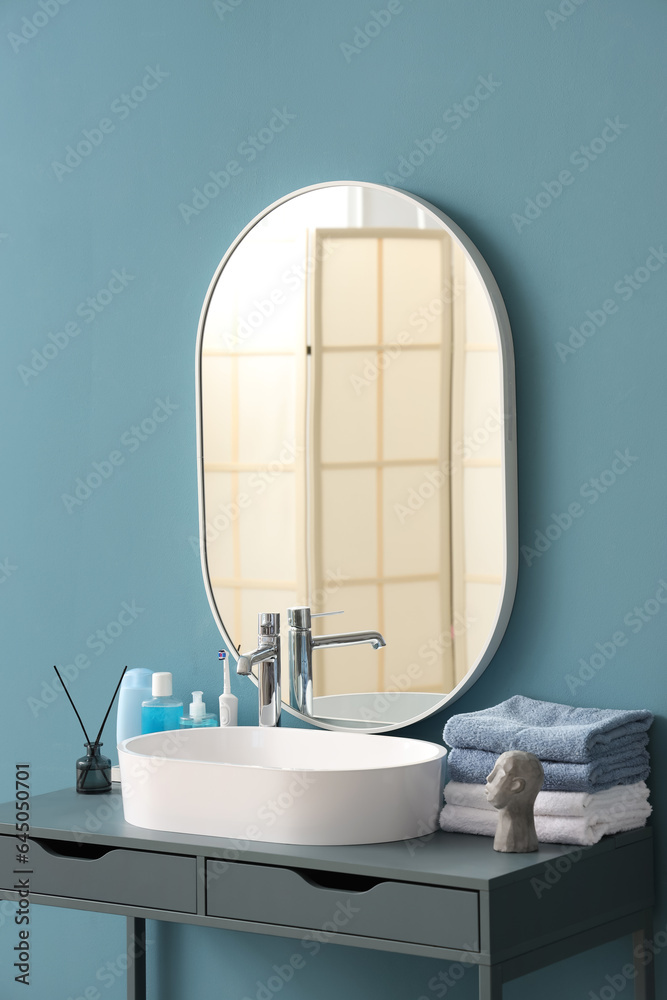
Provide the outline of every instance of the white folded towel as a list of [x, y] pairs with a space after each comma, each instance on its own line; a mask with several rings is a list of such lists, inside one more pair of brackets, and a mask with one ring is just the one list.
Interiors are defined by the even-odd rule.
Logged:
[[[598, 813], [580, 816], [535, 815], [535, 824], [538, 841], [545, 843], [557, 843], [587, 846], [595, 844], [605, 835], [612, 834], [645, 826], [652, 809], [649, 803], [641, 805], [623, 811], [621, 816], [604, 818]], [[476, 808], [458, 805], [446, 804], [440, 815], [440, 825], [443, 831], [495, 836], [498, 812], [493, 808]]]
[[[649, 798], [649, 789], [644, 781], [627, 785], [618, 785], [603, 791], [592, 793], [579, 792], [545, 791], [539, 792], [535, 804], [535, 815], [552, 816], [588, 817], [597, 816], [606, 821], [619, 820], [627, 813], [631, 814], [637, 810], [642, 811]], [[486, 800], [485, 785], [450, 781], [444, 788], [444, 797], [447, 804], [496, 811]]]

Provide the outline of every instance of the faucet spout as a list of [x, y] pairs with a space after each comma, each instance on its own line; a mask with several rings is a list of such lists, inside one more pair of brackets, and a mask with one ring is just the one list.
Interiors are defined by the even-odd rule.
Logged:
[[313, 648], [324, 648], [339, 647], [363, 644], [370, 644], [375, 650], [387, 645], [383, 636], [380, 632], [373, 630], [365, 630], [362, 631], [334, 634], [319, 636], [313, 636], [311, 640]]
[[251, 674], [252, 667], [256, 664], [276, 656], [277, 650], [277, 642], [270, 642], [266, 645], [260, 646], [252, 652], [240, 654], [237, 665], [237, 674], [247, 676]]

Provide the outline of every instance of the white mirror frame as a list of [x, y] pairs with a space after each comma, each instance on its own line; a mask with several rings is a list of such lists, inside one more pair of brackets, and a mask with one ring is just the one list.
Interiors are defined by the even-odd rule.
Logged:
[[[507, 311], [493, 274], [479, 251], [458, 225], [429, 202], [415, 195], [384, 185], [361, 181], [332, 181], [308, 186], [292, 192], [271, 204], [255, 217], [234, 240], [222, 259], [210, 283], [200, 316], [196, 349], [196, 389], [197, 457], [199, 507], [199, 541], [202, 571], [210, 608], [230, 656], [231, 665], [235, 666], [238, 656], [235, 645], [228, 633], [216, 605], [209, 577], [206, 544], [202, 409], [202, 374], [201, 370], [204, 329], [210, 303], [220, 276], [230, 257], [247, 234], [272, 211], [291, 200], [309, 192], [339, 186], [351, 186], [387, 191], [425, 209], [445, 225], [452, 237], [469, 256], [485, 289], [488, 302], [494, 317], [500, 348], [503, 424], [502, 449], [504, 476], [503, 507], [506, 542], [502, 578], [502, 597], [487, 644], [463, 680], [434, 707], [404, 722], [366, 728], [337, 725], [303, 716], [284, 701], [281, 709], [322, 729], [349, 732], [384, 733], [412, 725], [452, 704], [471, 687], [484, 671], [496, 652], [508, 624], [515, 596], [518, 571], [518, 501], [517, 478], [516, 417], [513, 344]], [[258, 608], [258, 612], [272, 609]]]

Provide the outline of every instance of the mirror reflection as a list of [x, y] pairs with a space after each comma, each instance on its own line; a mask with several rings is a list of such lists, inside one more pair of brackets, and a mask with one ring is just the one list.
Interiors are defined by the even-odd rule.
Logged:
[[[200, 387], [205, 562], [216, 611], [236, 649], [256, 647], [258, 611], [281, 611], [285, 638], [288, 606], [309, 605], [314, 614], [343, 611], [342, 616], [314, 618], [313, 634], [377, 628], [387, 642], [379, 651], [365, 645], [313, 652], [314, 714], [326, 722], [368, 728], [400, 724], [428, 712], [464, 681], [483, 655], [497, 623], [505, 587], [506, 535], [502, 357], [496, 314], [475, 262], [442, 220], [418, 201], [384, 187], [342, 184], [301, 193], [268, 212], [239, 241], [220, 269], [202, 320]], [[282, 699], [289, 700], [285, 670]]]

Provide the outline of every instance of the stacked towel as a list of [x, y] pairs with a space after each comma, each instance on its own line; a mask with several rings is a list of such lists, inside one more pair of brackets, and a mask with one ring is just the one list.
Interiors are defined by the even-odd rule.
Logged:
[[[612, 755], [585, 763], [569, 763], [546, 760], [539, 754], [544, 770], [544, 789], [592, 793], [611, 788], [619, 784], [633, 784], [647, 779], [649, 772], [649, 755], [643, 747], [633, 752], [629, 759], [625, 753]], [[485, 783], [500, 753], [480, 750], [453, 748], [448, 755], [449, 778], [458, 782]]]
[[543, 790], [538, 796], [535, 815], [538, 839], [546, 842], [592, 844], [606, 834], [643, 826], [651, 812], [645, 781], [649, 773], [648, 730], [654, 718], [650, 712], [578, 708], [516, 696], [490, 709], [451, 717], [444, 730], [444, 739], [452, 748], [448, 756], [449, 790], [441, 817], [442, 829], [494, 835], [498, 813], [485, 800], [483, 785], [501, 753], [513, 749], [531, 752], [541, 760], [545, 776]]
[[[592, 794], [587, 793], [542, 791], [538, 794], [535, 806], [535, 823], [538, 840], [547, 843], [564, 843], [588, 846], [598, 842], [602, 836], [644, 826], [652, 810], [648, 801], [649, 791], [644, 781]], [[446, 804], [440, 816], [442, 830], [495, 836], [498, 811], [486, 801], [484, 785], [467, 784], [450, 781], [445, 788]]]
[[[572, 816], [594, 815], [609, 820], [619, 816], [622, 811], [632, 811], [643, 808], [648, 802], [649, 790], [645, 782], [640, 782], [630, 785], [620, 785], [608, 790], [592, 794], [575, 792], [571, 793], [544, 790], [538, 793], [534, 809], [535, 815], [547, 816], [551, 815]], [[485, 810], [496, 813], [495, 808], [487, 800], [484, 786], [477, 784], [467, 784], [449, 781], [445, 787], [445, 799], [448, 804]]]
[[450, 719], [444, 730], [445, 742], [454, 747], [494, 751], [498, 754], [513, 749], [525, 751], [550, 761], [585, 763], [610, 753], [632, 753], [635, 741], [644, 747], [647, 732], [654, 718], [650, 712], [639, 710], [605, 710], [590, 708], [581, 708], [535, 700], [522, 696], [515, 696], [494, 707], [476, 712], [457, 715]]

